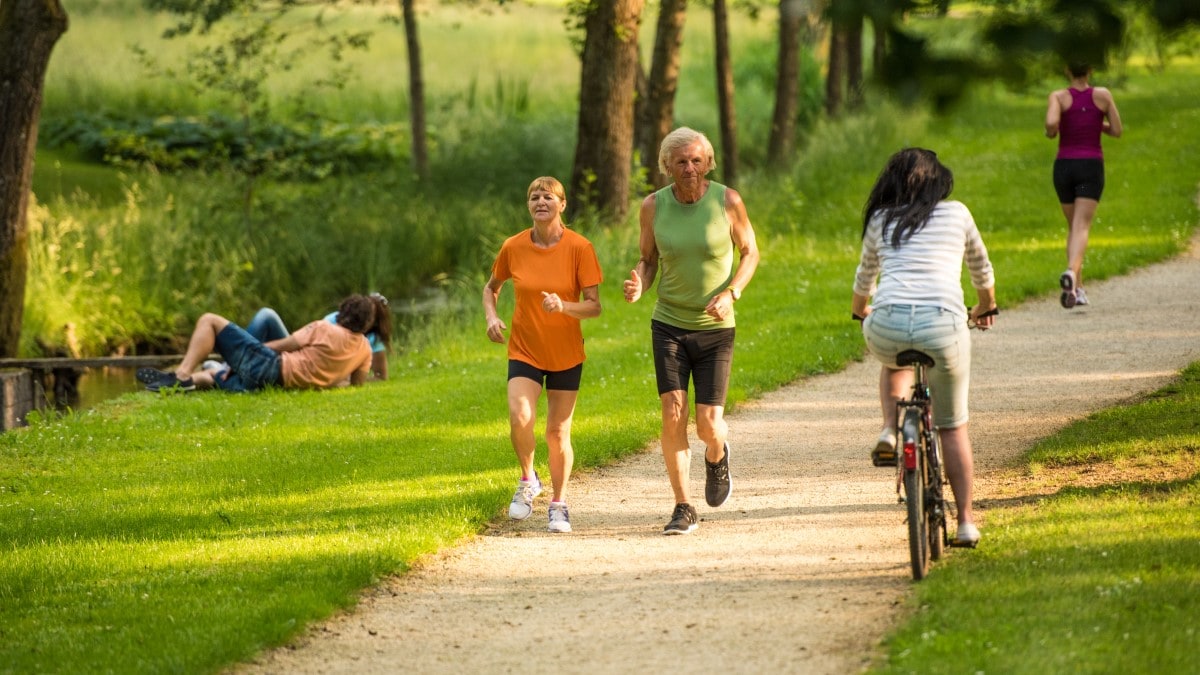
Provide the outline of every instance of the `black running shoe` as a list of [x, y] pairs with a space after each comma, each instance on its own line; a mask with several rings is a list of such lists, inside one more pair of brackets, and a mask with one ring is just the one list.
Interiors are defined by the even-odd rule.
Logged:
[[1071, 309], [1077, 304], [1076, 289], [1076, 281], [1074, 273], [1070, 270], [1066, 270], [1060, 277], [1060, 286], [1062, 290], [1060, 298], [1060, 303], [1064, 309]]
[[712, 507], [718, 507], [724, 504], [731, 494], [732, 488], [729, 466], [730, 447], [725, 442], [723, 458], [716, 463], [709, 463], [706, 459], [706, 476], [705, 495], [707, 504]]
[[172, 390], [186, 392], [195, 390], [195, 384], [192, 378], [181, 380], [173, 373], [161, 373], [159, 378], [154, 381], [146, 383], [146, 389], [150, 391], [155, 392], [162, 390]]
[[677, 535], [690, 533], [698, 527], [698, 518], [695, 509], [689, 504], [686, 503], [676, 504], [671, 521], [664, 527], [663, 535]]
[[149, 367], [143, 367], [136, 370], [136, 377], [138, 381], [144, 384], [152, 384], [158, 382], [172, 373]]

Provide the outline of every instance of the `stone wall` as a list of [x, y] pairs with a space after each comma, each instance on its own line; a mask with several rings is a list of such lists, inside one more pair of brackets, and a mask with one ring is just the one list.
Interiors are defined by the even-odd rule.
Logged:
[[40, 393], [40, 385], [33, 376], [32, 371], [27, 369], [0, 369], [0, 432], [26, 425], [26, 415], [29, 411], [40, 408], [45, 396]]

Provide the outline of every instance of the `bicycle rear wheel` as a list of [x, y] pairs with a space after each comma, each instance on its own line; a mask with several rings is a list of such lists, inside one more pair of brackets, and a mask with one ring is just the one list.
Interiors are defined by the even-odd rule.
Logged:
[[943, 555], [947, 539], [946, 504], [944, 497], [945, 482], [943, 478], [940, 445], [936, 430], [929, 428], [925, 436], [928, 445], [926, 473], [927, 473], [926, 490], [929, 546], [931, 560], [939, 561]]
[[914, 580], [920, 581], [927, 575], [930, 561], [930, 542], [932, 533], [930, 532], [925, 487], [926, 460], [922, 451], [924, 443], [922, 438], [919, 412], [915, 409], [909, 409], [905, 413], [902, 431], [903, 484], [905, 496], [911, 567]]

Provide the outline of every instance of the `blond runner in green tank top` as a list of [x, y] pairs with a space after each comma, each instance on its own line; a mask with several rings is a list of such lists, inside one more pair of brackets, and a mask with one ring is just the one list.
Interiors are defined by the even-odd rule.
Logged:
[[673, 326], [690, 330], [704, 330], [735, 327], [734, 312], [718, 320], [705, 311], [711, 300], [728, 288], [733, 276], [734, 248], [725, 204], [726, 186], [710, 181], [707, 190], [697, 202], [688, 204], [678, 202], [670, 185], [655, 193], [654, 239], [659, 252], [660, 278], [653, 318]]

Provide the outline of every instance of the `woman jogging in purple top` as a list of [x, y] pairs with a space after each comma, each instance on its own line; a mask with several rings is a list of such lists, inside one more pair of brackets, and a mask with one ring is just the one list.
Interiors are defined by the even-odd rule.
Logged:
[[1053, 91], [1049, 96], [1045, 122], [1045, 133], [1048, 138], [1060, 138], [1053, 170], [1053, 181], [1068, 227], [1067, 248], [1067, 269], [1060, 275], [1061, 303], [1066, 310], [1089, 302], [1082, 286], [1082, 267], [1091, 226], [1104, 186], [1105, 178], [1101, 139], [1102, 132], [1116, 138], [1122, 135], [1122, 124], [1113, 96], [1107, 88], [1090, 86], [1089, 79], [1093, 69], [1086, 64], [1070, 64], [1066, 71], [1071, 80], [1070, 87]]

